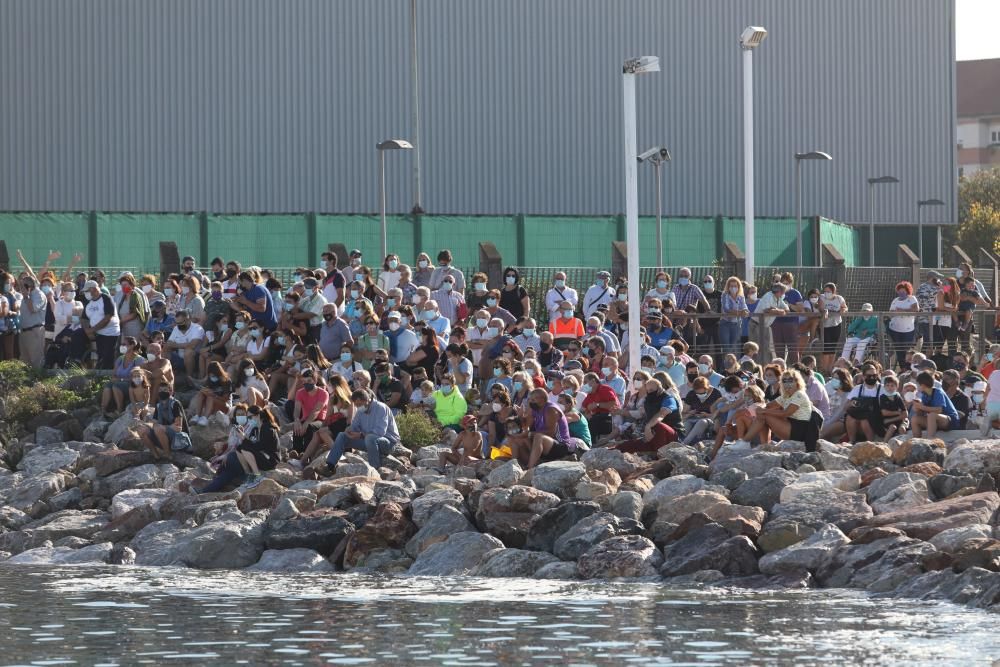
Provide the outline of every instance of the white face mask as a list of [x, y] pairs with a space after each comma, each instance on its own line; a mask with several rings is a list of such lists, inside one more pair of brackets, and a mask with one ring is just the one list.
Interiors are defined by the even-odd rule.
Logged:
[[120, 354], [124, 354], [128, 351], [128, 347], [125, 345], [121, 345], [119, 348]]
[[644, 385], [644, 381], [642, 380], [634, 380], [633, 383], [633, 388], [636, 390], [641, 390]]
[[148, 294], [152, 292], [152, 285], [143, 285], [141, 289], [143, 293]]
[[146, 357], [149, 362], [156, 361], [157, 357], [155, 354], [151, 353], [147, 353]]
[[904, 400], [908, 402], [912, 402], [915, 398], [917, 393], [913, 392], [906, 392], [903, 396]]
[[500, 412], [503, 408], [502, 404], [494, 402], [491, 406], [493, 412]]

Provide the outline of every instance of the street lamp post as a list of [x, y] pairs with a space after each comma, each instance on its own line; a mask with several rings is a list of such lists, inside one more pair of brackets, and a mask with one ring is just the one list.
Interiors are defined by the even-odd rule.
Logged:
[[939, 199], [933, 198], [932, 199], [922, 200], [918, 201], [918, 253], [922, 266], [924, 263], [923, 241], [922, 222], [922, 208], [926, 206], [944, 206], [946, 203]]
[[754, 188], [753, 161], [753, 88], [752, 51], [763, 42], [768, 33], [763, 27], [750, 26], [744, 29], [739, 39], [743, 54], [743, 83], [744, 129], [744, 218], [746, 282], [752, 284], [754, 280]]
[[648, 162], [652, 164], [654, 168], [654, 174], [656, 185], [656, 215], [657, 225], [656, 229], [657, 251], [657, 267], [659, 271], [663, 270], [662, 223], [662, 216], [661, 175], [660, 168], [664, 162], [671, 162], [671, 156], [668, 150], [665, 148], [657, 146], [649, 149], [638, 156], [636, 161], [641, 162]]
[[820, 151], [812, 151], [804, 153], [796, 153], [794, 157], [796, 162], [796, 228], [797, 232], [796, 247], [796, 256], [797, 266], [803, 266], [802, 221], [801, 171], [801, 165], [803, 160], [832, 160], [832, 158], [828, 153]]
[[875, 246], [874, 205], [874, 186], [878, 184], [889, 184], [900, 183], [897, 177], [886, 175], [884, 176], [869, 178], [867, 180], [869, 187], [869, 232], [870, 236], [869, 240], [870, 252], [869, 251], [870, 266], [875, 266]]
[[386, 211], [385, 163], [385, 150], [408, 150], [414, 147], [409, 141], [401, 139], [390, 139], [380, 142], [376, 146], [379, 156], [379, 190], [381, 221], [381, 239], [382, 259], [387, 255], [387, 234]]
[[635, 80], [637, 75], [660, 71], [658, 56], [642, 56], [626, 60], [623, 65], [623, 126], [625, 169], [626, 227], [629, 333], [629, 373], [640, 369], [641, 339], [639, 335], [640, 319], [639, 261], [638, 206], [637, 177], [638, 172], [637, 149], [637, 122]]
[[420, 98], [419, 89], [418, 66], [417, 0], [410, 0], [411, 63], [412, 94], [412, 107], [411, 114], [413, 145], [413, 181], [415, 203], [412, 209], [413, 214], [423, 213], [422, 204], [421, 153], [422, 147], [420, 141]]

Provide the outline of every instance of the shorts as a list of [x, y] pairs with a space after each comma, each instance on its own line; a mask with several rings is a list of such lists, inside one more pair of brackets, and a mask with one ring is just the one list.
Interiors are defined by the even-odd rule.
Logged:
[[560, 460], [569, 456], [572, 452], [567, 443], [557, 442], [552, 445], [552, 446], [548, 453], [542, 456], [541, 460], [545, 462]]
[[811, 426], [811, 422], [808, 420], [798, 420], [789, 418], [790, 430], [789, 440], [792, 440], [804, 442], [808, 439]]
[[113, 381], [109, 383], [109, 387], [114, 390], [118, 390], [127, 396], [129, 391], [130, 383], [127, 381]]
[[841, 335], [842, 326], [823, 327], [823, 352], [826, 354], [836, 354]]

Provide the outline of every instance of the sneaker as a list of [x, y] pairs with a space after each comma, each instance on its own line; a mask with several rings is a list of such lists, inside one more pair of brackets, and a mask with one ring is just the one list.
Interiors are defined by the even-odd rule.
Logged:
[[252, 489], [261, 484], [264, 479], [262, 475], [251, 475], [245, 485], [247, 490]]
[[744, 440], [736, 440], [732, 447], [736, 449], [744, 450], [747, 449], [751, 449], [751, 442]]
[[200, 416], [197, 420], [198, 424], [202, 426], [208, 426], [209, 422], [207, 417], [203, 416]]

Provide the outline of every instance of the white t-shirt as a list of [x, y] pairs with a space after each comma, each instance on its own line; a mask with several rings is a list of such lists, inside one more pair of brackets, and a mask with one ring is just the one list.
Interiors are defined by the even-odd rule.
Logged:
[[108, 314], [105, 308], [105, 298], [108, 302], [107, 310], [110, 311], [110, 319], [104, 328], [96, 331], [96, 335], [107, 336], [116, 336], [120, 335], [120, 321], [114, 305], [109, 296], [102, 294], [98, 299], [87, 302], [85, 309], [86, 314], [91, 326], [95, 325], [105, 318]]
[[178, 345], [184, 345], [196, 340], [203, 340], [205, 332], [201, 325], [192, 322], [186, 332], [182, 332], [178, 326], [175, 326], [168, 340], [168, 341]]
[[267, 348], [270, 346], [271, 340], [271, 336], [266, 336], [255, 339], [251, 337], [247, 345], [247, 353], [251, 356], [257, 356]]
[[[908, 316], [895, 316], [890, 319], [889, 328], [894, 331], [902, 333], [911, 332], [915, 330], [915, 315]], [[909, 295], [904, 298], [898, 297], [891, 302], [890, 311], [905, 310], [913, 306], [917, 306], [918, 302], [915, 296]]]
[[[488, 330], [480, 331], [477, 327], [473, 326], [468, 329], [466, 333], [466, 338], [467, 342], [471, 342], [487, 340], [491, 340], [488, 336]], [[472, 350], [473, 360], [477, 367], [480, 362], [482, 354], [482, 348]]]
[[830, 313], [823, 326], [828, 328], [842, 325], [842, 318], [839, 311], [847, 305], [844, 299], [840, 294], [834, 294], [828, 299], [825, 292], [820, 297], [819, 307]]
[[74, 308], [77, 303], [76, 301], [68, 302], [61, 298], [56, 300], [53, 310], [53, 314], [55, 319], [54, 331], [58, 333], [70, 323]]
[[386, 292], [398, 286], [400, 275], [400, 271], [390, 271], [384, 270], [379, 273], [378, 283], [382, 290]]

